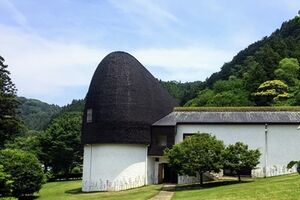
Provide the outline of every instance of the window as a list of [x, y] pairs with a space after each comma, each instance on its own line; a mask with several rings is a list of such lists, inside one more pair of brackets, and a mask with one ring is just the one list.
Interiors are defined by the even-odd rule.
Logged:
[[194, 133], [184, 133], [183, 136], [183, 140], [187, 138], [188, 137], [195, 135]]
[[87, 123], [91, 123], [92, 121], [92, 109], [87, 109], [87, 118], [86, 119]]
[[167, 146], [167, 135], [163, 134], [159, 134], [157, 135], [156, 136], [156, 145], [161, 146]]

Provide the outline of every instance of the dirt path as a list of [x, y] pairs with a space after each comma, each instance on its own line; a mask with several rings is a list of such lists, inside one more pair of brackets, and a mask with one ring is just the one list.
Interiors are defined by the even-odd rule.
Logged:
[[162, 189], [157, 195], [150, 199], [151, 200], [170, 200], [172, 197], [174, 193], [175, 185], [167, 184], [165, 185], [164, 185]]

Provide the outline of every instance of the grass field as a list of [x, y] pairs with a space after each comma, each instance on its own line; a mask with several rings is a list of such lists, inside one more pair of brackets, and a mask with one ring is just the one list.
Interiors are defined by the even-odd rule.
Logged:
[[282, 176], [267, 178], [266, 179], [260, 178], [262, 179], [247, 180], [242, 183], [238, 183], [235, 181], [226, 181], [222, 183], [209, 184], [202, 188], [198, 185], [182, 186], [178, 186], [172, 200], [184, 199], [185, 200], [214, 200], [218, 199], [227, 200], [288, 200], [300, 200], [300, 175], [296, 174]]
[[61, 182], [55, 182], [44, 184], [38, 195], [38, 200], [94, 200], [98, 199], [105, 200], [145, 200], [150, 198], [157, 194], [161, 190], [161, 185], [152, 185], [144, 187], [129, 190], [118, 192], [106, 192], [84, 193], [81, 192], [81, 181], [65, 181]]
[[[199, 185], [189, 185], [177, 186], [172, 200], [203, 200], [215, 200], [217, 199], [226, 200], [295, 200], [300, 199], [300, 175], [296, 174], [281, 176], [263, 179], [264, 178], [256, 179], [244, 179], [242, 183], [239, 183], [235, 180], [225, 180], [221, 182], [205, 184], [201, 189]], [[154, 185], [118, 192], [106, 192], [84, 193], [81, 192], [81, 181], [65, 181], [59, 182], [48, 183], [43, 186], [38, 195], [38, 200], [93, 200], [97, 199], [106, 200], [142, 200], [151, 198], [158, 193], [161, 188], [161, 185]]]

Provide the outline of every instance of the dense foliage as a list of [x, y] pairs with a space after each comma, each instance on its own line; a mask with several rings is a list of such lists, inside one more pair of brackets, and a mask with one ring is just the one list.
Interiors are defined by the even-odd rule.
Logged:
[[36, 157], [31, 153], [20, 150], [5, 149], [0, 151], [0, 166], [3, 165], [3, 172], [11, 176], [12, 185], [11, 186], [12, 191], [12, 195], [16, 197], [31, 195], [35, 192], [39, 191], [41, 187], [43, 180], [43, 171], [40, 163]]
[[42, 154], [41, 149], [40, 141], [41, 137], [41, 132], [32, 131], [28, 131], [26, 134], [19, 136], [9, 142], [5, 144], [5, 148], [14, 149], [18, 149], [29, 152], [33, 154], [38, 158], [40, 158], [41, 154]]
[[176, 169], [177, 172], [182, 175], [189, 175], [194, 176], [198, 173], [200, 176], [200, 184], [203, 185], [203, 173], [212, 171], [217, 172], [222, 168], [222, 153], [224, 149], [224, 145], [222, 141], [216, 139], [216, 137], [206, 133], [201, 133], [188, 137], [182, 142], [175, 145], [170, 149], [165, 149], [165, 156], [167, 156], [169, 160], [169, 164]]
[[[268, 37], [265, 37], [261, 40], [250, 45], [245, 49], [241, 51], [229, 62], [224, 64], [219, 72], [214, 73], [204, 82], [179, 83], [175, 81], [166, 82], [162, 82], [163, 86], [169, 91], [172, 96], [179, 100], [180, 105], [191, 106], [248, 106], [255, 105], [259, 106], [266, 105], [270, 106], [283, 105], [300, 105], [300, 82], [299, 78], [300, 42], [300, 17], [296, 16], [294, 19], [283, 23], [280, 29], [278, 29]], [[279, 80], [288, 86], [287, 97], [274, 100], [269, 98], [257, 98], [256, 94], [260, 85], [267, 81], [273, 80]]]
[[12, 139], [24, 129], [23, 125], [17, 117], [17, 113], [18, 103], [16, 96], [16, 92], [17, 90], [10, 77], [9, 78], [10, 73], [7, 68], [8, 66], [4, 64], [4, 58], [0, 56], [0, 149], [3, 147], [4, 143]]
[[10, 194], [11, 194], [12, 184], [13, 182], [11, 178], [11, 175], [10, 175], [4, 171], [4, 169], [3, 165], [0, 165], [0, 197], [2, 196], [6, 196]]
[[252, 150], [248, 149], [248, 145], [244, 144], [240, 142], [237, 142], [237, 143], [227, 146], [225, 150], [223, 152], [223, 167], [224, 169], [228, 169], [232, 171], [235, 171], [238, 176], [239, 183], [241, 180], [241, 171], [245, 169], [249, 169], [251, 170], [255, 168], [259, 163], [259, 159], [261, 155], [260, 151], [258, 149], [254, 150]]
[[39, 100], [33, 99], [28, 99], [24, 97], [18, 97], [18, 101], [20, 102], [19, 111], [19, 115], [21, 119], [22, 119], [29, 130], [35, 130], [39, 131], [44, 130], [54, 115], [55, 115], [60, 112], [61, 108], [59, 106], [55, 105], [50, 105], [46, 103]]
[[259, 163], [259, 159], [261, 155], [260, 151], [258, 149], [252, 150], [248, 149], [248, 145], [238, 142], [232, 145], [229, 145], [225, 148], [223, 141], [216, 139], [216, 137], [211, 135], [207, 133], [198, 133], [184, 139], [182, 142], [175, 145], [171, 148], [164, 151], [164, 155], [168, 158], [170, 164], [180, 175], [184, 175], [195, 176], [198, 174], [200, 175], [200, 184], [203, 185], [203, 173], [208, 172], [218, 172], [222, 169], [226, 169], [236, 173], [240, 182], [240, 176], [241, 172], [246, 169], [251, 170], [255, 168]]
[[205, 87], [204, 83], [200, 81], [190, 82], [183, 83], [175, 81], [161, 81], [160, 79], [160, 83], [170, 94], [172, 96], [178, 101], [179, 105], [183, 106], [185, 103], [191, 99], [195, 98], [197, 95], [198, 91], [203, 90]]
[[73, 167], [81, 165], [82, 161], [82, 156], [83, 148], [80, 141], [81, 129], [82, 117], [82, 113], [76, 112], [67, 112], [62, 114], [58, 117], [52, 120], [52, 122], [41, 136], [40, 141], [41, 150], [41, 154], [40, 158], [44, 165], [47, 170], [51, 170], [55, 174], [63, 174], [67, 176], [71, 171]]

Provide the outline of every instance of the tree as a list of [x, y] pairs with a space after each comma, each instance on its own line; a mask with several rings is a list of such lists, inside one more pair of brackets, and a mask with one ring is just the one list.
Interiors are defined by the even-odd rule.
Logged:
[[188, 101], [184, 106], [189, 107], [206, 106], [209, 100], [214, 97], [215, 94], [213, 90], [209, 89], [204, 89], [206, 90], [202, 90], [197, 97]]
[[19, 119], [18, 120], [16, 113], [17, 115], [18, 102], [16, 98], [16, 91], [17, 91], [15, 86], [9, 77], [10, 73], [7, 69], [8, 66], [4, 64], [4, 58], [0, 56], [0, 149], [4, 146], [5, 142], [14, 138], [17, 134], [21, 132], [23, 127], [22, 124]]
[[222, 157], [221, 153], [224, 149], [224, 145], [222, 141], [216, 139], [216, 137], [206, 133], [199, 133], [192, 136], [188, 137], [182, 142], [175, 145], [170, 149], [165, 149], [164, 155], [168, 157], [170, 165], [175, 168], [180, 175], [187, 175], [194, 176], [198, 173], [200, 176], [200, 184], [203, 185], [203, 173], [212, 171], [217, 172], [222, 168]]
[[43, 171], [40, 163], [36, 157], [31, 153], [20, 150], [5, 149], [0, 151], [0, 163], [4, 168], [4, 172], [11, 175], [12, 183], [12, 195], [16, 197], [27, 196], [39, 191], [41, 187], [43, 180]]
[[271, 80], [263, 83], [258, 87], [257, 92], [253, 94], [256, 98], [257, 96], [257, 104], [260, 105], [271, 105], [275, 101], [279, 101], [283, 99], [287, 99], [288, 97], [288, 86], [280, 80]]
[[14, 149], [18, 149], [32, 153], [38, 158], [40, 158], [41, 154], [40, 139], [41, 132], [33, 131], [28, 131], [27, 133], [21, 136], [16, 137], [15, 139], [5, 144], [5, 148]]
[[243, 79], [245, 83], [245, 89], [250, 92], [252, 93], [253, 92], [258, 88], [260, 84], [266, 81], [267, 79], [266, 73], [261, 65], [259, 65], [259, 63], [255, 61], [253, 56], [249, 56], [245, 61], [244, 63], [244, 67], [248, 70], [247, 71], [243, 73]]
[[41, 159], [45, 167], [45, 170], [48, 170], [48, 166], [52, 170], [54, 174], [63, 174], [67, 177], [73, 167], [82, 163], [82, 154], [83, 148], [80, 139], [81, 131], [82, 113], [74, 112], [68, 112], [63, 114], [52, 120], [45, 132], [41, 137], [40, 141], [41, 149]]
[[287, 84], [291, 85], [295, 85], [296, 80], [297, 81], [299, 73], [299, 63], [297, 59], [295, 58], [284, 58], [279, 62], [279, 66], [278, 67], [274, 72], [277, 79], [284, 80]]
[[258, 149], [254, 150], [250, 150], [248, 149], [248, 145], [242, 143], [242, 142], [238, 142], [233, 145], [228, 145], [223, 152], [223, 157], [224, 161], [223, 165], [224, 169], [229, 169], [236, 172], [237, 173], [239, 182], [241, 181], [241, 177], [240, 177], [242, 169], [251, 169], [251, 170], [255, 168], [258, 163], [259, 165], [259, 159], [261, 155], [260, 151]]
[[0, 197], [3, 196], [11, 194], [11, 190], [13, 181], [11, 179], [11, 175], [6, 173], [5, 171], [4, 173], [4, 169], [3, 165], [0, 165]]

